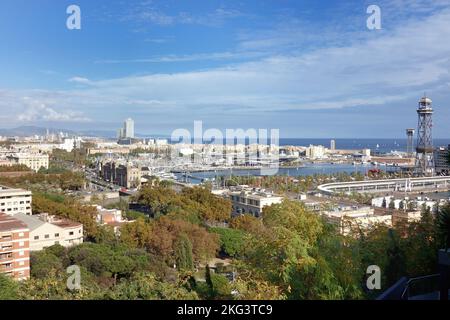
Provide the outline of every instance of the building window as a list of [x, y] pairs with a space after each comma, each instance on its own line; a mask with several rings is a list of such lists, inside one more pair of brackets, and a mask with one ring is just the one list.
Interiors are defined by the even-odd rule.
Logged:
[[23, 237], [24, 235], [24, 233], [22, 231], [20, 234], [19, 232], [19, 237]]
[[22, 240], [20, 243], [19, 241], [19, 246], [22, 247], [24, 246], [24, 242]]
[[19, 264], [21, 266], [25, 265], [25, 262], [24, 261], [20, 261]]
[[39, 240], [39, 236], [34, 236], [34, 240]]
[[69, 231], [69, 235], [74, 235], [74, 232], [72, 230], [70, 233]]
[[47, 233], [45, 236], [45, 239], [48, 239], [49, 237], [49, 235]]
[[54, 237], [55, 235], [55, 237], [59, 237], [59, 233], [55, 233]]
[[19, 256], [24, 256], [24, 251], [20, 251], [19, 254]]

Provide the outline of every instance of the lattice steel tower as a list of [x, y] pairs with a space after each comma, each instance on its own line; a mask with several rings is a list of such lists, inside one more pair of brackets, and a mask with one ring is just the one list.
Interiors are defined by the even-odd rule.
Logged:
[[434, 152], [432, 137], [432, 116], [433, 112], [432, 105], [432, 100], [425, 96], [419, 100], [419, 102], [417, 111], [418, 115], [417, 143], [416, 148], [416, 160], [415, 167], [417, 175], [425, 175], [429, 176], [434, 174], [434, 163], [433, 150]]

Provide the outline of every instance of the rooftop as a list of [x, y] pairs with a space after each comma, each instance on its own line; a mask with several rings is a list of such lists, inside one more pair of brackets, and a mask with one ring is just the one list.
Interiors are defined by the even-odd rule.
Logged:
[[18, 219], [27, 225], [31, 232], [32, 231], [47, 223], [49, 223], [62, 228], [73, 228], [81, 226], [82, 224], [75, 222], [71, 220], [54, 216], [49, 216], [48, 214], [34, 215], [27, 215], [20, 213], [13, 216]]
[[230, 193], [235, 195], [239, 195], [254, 199], [271, 198], [282, 198], [282, 196], [273, 193], [264, 189], [258, 188], [253, 188], [246, 185], [239, 185], [241, 186], [237, 186], [230, 189]]
[[20, 220], [16, 219], [15, 217], [9, 216], [5, 214], [0, 214], [0, 232], [6, 232], [16, 230], [24, 229], [28, 229], [28, 227], [25, 223]]
[[23, 189], [16, 188], [12, 188], [5, 186], [0, 185], [0, 196], [3, 193], [13, 193], [17, 192], [18, 193], [26, 193], [31, 195], [31, 191]]

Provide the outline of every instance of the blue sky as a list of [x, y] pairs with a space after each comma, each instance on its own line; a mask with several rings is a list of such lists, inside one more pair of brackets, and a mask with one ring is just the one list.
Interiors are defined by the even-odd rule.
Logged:
[[[202, 120], [205, 128], [278, 128], [282, 137], [353, 137], [403, 137], [405, 127], [416, 127], [416, 102], [425, 91], [433, 99], [435, 110], [434, 137], [446, 138], [450, 136], [450, 73], [450, 0], [333, 1], [299, 0], [248, 1], [184, 0], [116, 0], [2, 0], [0, 4], [0, 38], [2, 42], [0, 53], [0, 126], [5, 128], [26, 125], [73, 129], [115, 130], [128, 116], [135, 119], [137, 132], [145, 134], [169, 134], [177, 128], [192, 129], [194, 120]], [[81, 9], [81, 30], [67, 30], [66, 25], [66, 7], [76, 3]], [[375, 4], [381, 8], [382, 30], [370, 30], [366, 28], [367, 6]]]

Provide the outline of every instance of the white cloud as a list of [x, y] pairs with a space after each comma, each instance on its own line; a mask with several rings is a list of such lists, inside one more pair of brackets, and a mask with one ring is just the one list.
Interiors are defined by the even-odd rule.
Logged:
[[47, 105], [43, 103], [36, 99], [28, 97], [23, 97], [22, 102], [26, 106], [24, 110], [19, 114], [18, 119], [19, 121], [26, 122], [47, 121], [50, 122], [87, 122], [91, 120], [84, 116], [81, 112], [77, 112], [70, 110], [60, 110], [56, 111], [54, 108]]
[[144, 1], [135, 5], [134, 5], [132, 10], [126, 13], [124, 17], [120, 19], [124, 21], [131, 21], [139, 23], [148, 23], [160, 26], [171, 26], [179, 24], [184, 25], [199, 25], [212, 27], [219, 26], [226, 22], [228, 20], [240, 17], [249, 16], [239, 11], [239, 10], [222, 6], [210, 12], [203, 14], [194, 14], [189, 12], [183, 11], [169, 14], [160, 9], [161, 8], [152, 1]]
[[[151, 114], [155, 112], [174, 111], [181, 118], [194, 112], [210, 116], [219, 108], [224, 112], [247, 114], [262, 112], [271, 112], [276, 116], [277, 112], [287, 110], [325, 109], [358, 106], [395, 105], [403, 100], [418, 96], [425, 92], [449, 90], [441, 84], [450, 82], [450, 25], [450, 10], [443, 9], [420, 18], [415, 17], [396, 24], [394, 29], [384, 29], [378, 32], [364, 29], [357, 33], [353, 30], [331, 38], [335, 39], [333, 43], [301, 50], [269, 51], [270, 56], [243, 63], [236, 63], [208, 70], [144, 75], [94, 81], [80, 77], [70, 79], [73, 83], [90, 85], [71, 90], [54, 91], [0, 92], [0, 109], [17, 103], [14, 97], [28, 95], [40, 101], [40, 106], [25, 110], [22, 119], [54, 119], [58, 121], [83, 121], [83, 114], [107, 116], [125, 106], [130, 113], [136, 112]], [[306, 32], [301, 29], [290, 35], [283, 31], [279, 38], [283, 40], [276, 43], [277, 35], [275, 31], [262, 45], [254, 42], [250, 47], [251, 38], [245, 36], [243, 47], [255, 49], [277, 47], [297, 48], [299, 35]], [[172, 55], [138, 60], [134, 62], [189, 61], [197, 59], [231, 59], [235, 53], [230, 51], [222, 53], [187, 55]], [[70, 113], [75, 105], [82, 111], [81, 115]], [[350, 35], [357, 35], [352, 41], [344, 40]], [[319, 31], [325, 41], [330, 36]], [[124, 61], [116, 60], [109, 63], [118, 63]], [[61, 106], [57, 113], [54, 106]], [[258, 36], [255, 41], [265, 40]]]
[[263, 56], [267, 56], [267, 53], [254, 51], [238, 51], [234, 52], [223, 52], [205, 53], [182, 55], [176, 55], [156, 56], [147, 58], [123, 60], [107, 59], [95, 61], [95, 63], [104, 64], [136, 63], [162, 63], [185, 62], [195, 61], [222, 60], [239, 60], [246, 59], [255, 58]]
[[88, 85], [92, 83], [91, 82], [89, 79], [82, 77], [74, 76], [76, 77], [73, 77], [67, 80], [70, 82], [75, 83]]

